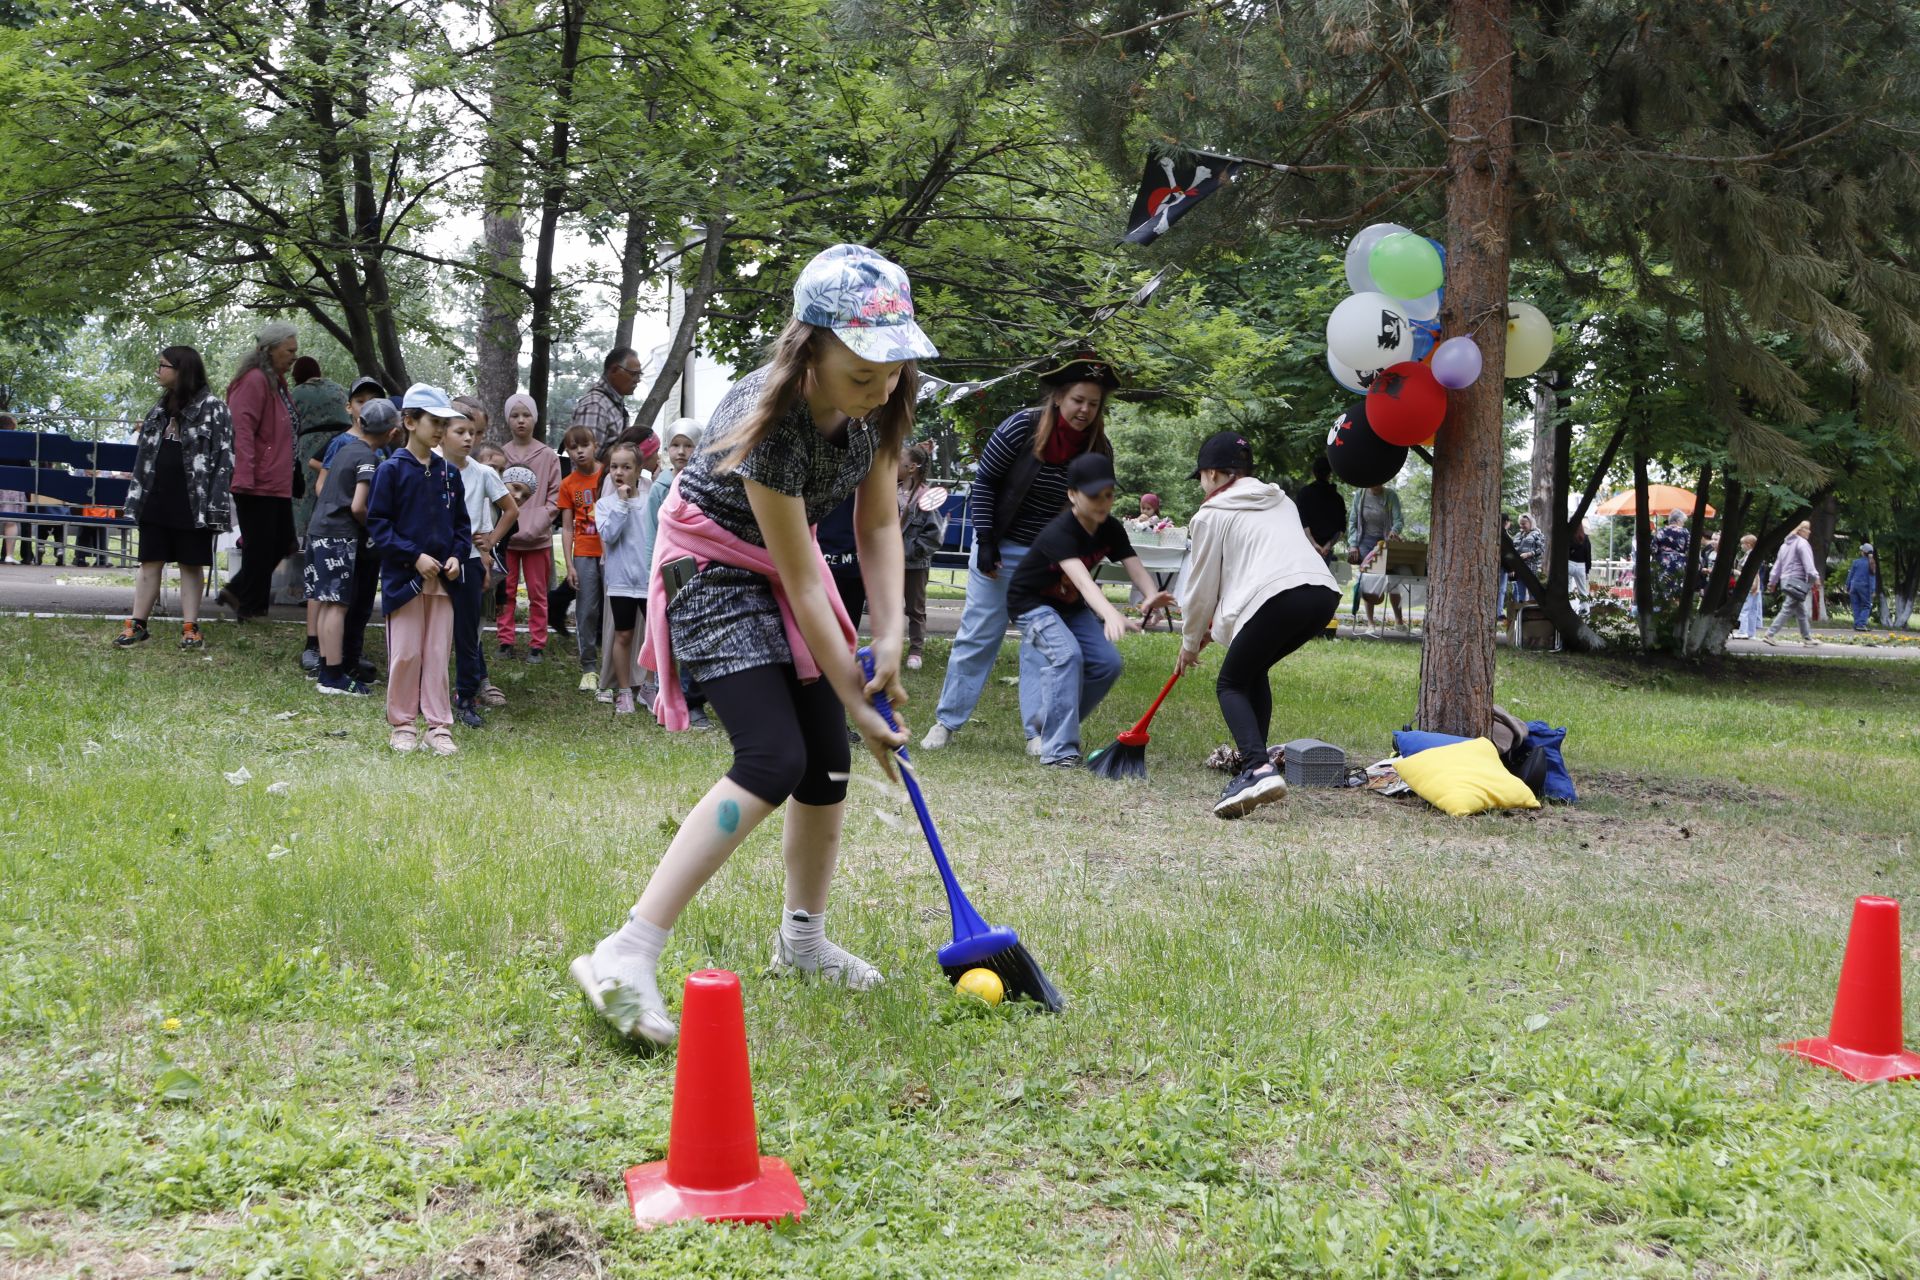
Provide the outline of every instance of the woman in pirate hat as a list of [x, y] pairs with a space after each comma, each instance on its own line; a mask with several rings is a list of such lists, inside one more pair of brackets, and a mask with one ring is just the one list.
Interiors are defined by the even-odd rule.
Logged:
[[[1047, 394], [1039, 405], [1015, 412], [995, 429], [982, 452], [968, 501], [975, 541], [961, 623], [952, 648], [935, 720], [921, 746], [938, 750], [972, 716], [997, 656], [1006, 630], [1008, 590], [1014, 571], [1039, 533], [1068, 506], [1067, 468], [1074, 459], [1088, 453], [1114, 454], [1106, 433], [1104, 405], [1121, 380], [1111, 364], [1091, 352], [1083, 352], [1037, 375]], [[1024, 726], [1030, 752], [1039, 745], [1034, 725]]]

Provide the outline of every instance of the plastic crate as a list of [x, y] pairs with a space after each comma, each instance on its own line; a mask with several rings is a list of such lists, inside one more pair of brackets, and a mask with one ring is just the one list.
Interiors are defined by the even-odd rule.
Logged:
[[1283, 748], [1284, 776], [1289, 786], [1323, 787], [1331, 788], [1344, 785], [1347, 771], [1346, 753], [1335, 745], [1316, 739], [1299, 739], [1286, 743]]

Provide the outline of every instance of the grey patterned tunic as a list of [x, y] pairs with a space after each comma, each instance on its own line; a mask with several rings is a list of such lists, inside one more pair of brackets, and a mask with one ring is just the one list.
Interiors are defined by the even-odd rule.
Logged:
[[[756, 546], [766, 545], [745, 492], [744, 478], [804, 501], [808, 523], [814, 525], [856, 489], [874, 464], [880, 429], [869, 421], [850, 422], [835, 440], [821, 435], [803, 398], [730, 475], [714, 470], [727, 453], [726, 437], [759, 401], [767, 373], [763, 367], [737, 382], [713, 413], [702, 447], [677, 480], [681, 496], [730, 533]], [[762, 666], [793, 662], [779, 607], [766, 578], [743, 569], [713, 562], [694, 576], [672, 601], [668, 616], [674, 661], [697, 680], [708, 680]]]

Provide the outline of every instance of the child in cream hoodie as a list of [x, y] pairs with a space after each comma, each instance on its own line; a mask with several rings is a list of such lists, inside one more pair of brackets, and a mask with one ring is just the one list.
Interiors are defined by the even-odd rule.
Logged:
[[1215, 689], [1238, 753], [1238, 772], [1213, 808], [1216, 815], [1229, 820], [1285, 797], [1286, 782], [1269, 760], [1267, 741], [1273, 712], [1268, 672], [1276, 663], [1323, 630], [1338, 608], [1339, 596], [1334, 577], [1304, 531], [1298, 509], [1278, 486], [1254, 479], [1250, 446], [1243, 435], [1227, 430], [1204, 441], [1193, 476], [1207, 497], [1188, 527], [1189, 553], [1179, 594], [1184, 626], [1177, 670], [1191, 670], [1210, 639], [1228, 646]]

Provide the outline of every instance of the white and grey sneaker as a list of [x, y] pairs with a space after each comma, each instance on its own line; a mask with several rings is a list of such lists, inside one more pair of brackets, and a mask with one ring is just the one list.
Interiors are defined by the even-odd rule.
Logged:
[[641, 992], [611, 977], [603, 976], [597, 971], [592, 954], [583, 954], [572, 960], [569, 972], [595, 1012], [626, 1038], [650, 1043], [663, 1048], [671, 1046], [677, 1039], [678, 1029], [662, 1006], [649, 1005]]
[[1044, 748], [1044, 740], [1038, 735], [1026, 739], [1025, 751], [1028, 756], [1037, 757], [1042, 755]]
[[868, 991], [882, 984], [884, 976], [876, 967], [822, 937], [810, 957], [802, 957], [794, 950], [784, 934], [777, 931], [774, 938], [772, 955], [768, 967], [769, 973], [776, 976], [811, 975], [823, 981], [843, 985], [854, 991]]
[[1227, 786], [1213, 809], [1215, 815], [1224, 819], [1237, 819], [1263, 805], [1284, 799], [1288, 785], [1271, 763], [1263, 762], [1242, 771]]
[[921, 743], [922, 749], [931, 751], [944, 748], [952, 738], [952, 731], [942, 724], [936, 721], [926, 734]]

